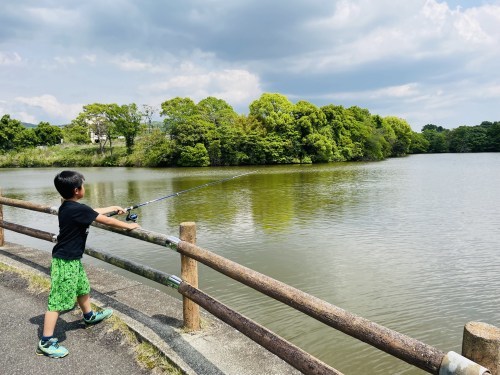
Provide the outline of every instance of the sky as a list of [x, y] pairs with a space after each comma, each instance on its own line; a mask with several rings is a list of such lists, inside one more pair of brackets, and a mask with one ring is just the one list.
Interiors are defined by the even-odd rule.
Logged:
[[500, 121], [500, 0], [453, 1], [425, 0], [146, 0], [19, 0], [3, 2], [0, 14], [0, 115], [9, 114], [11, 118], [36, 124], [44, 120], [54, 125], [67, 124], [81, 112], [84, 105], [95, 103], [137, 104], [140, 110], [146, 105], [159, 109], [162, 102], [178, 97], [188, 97], [197, 102], [209, 96], [225, 100], [239, 114], [248, 114], [250, 104], [264, 93], [283, 93], [293, 104], [303, 99], [319, 107], [328, 104], [362, 107], [379, 116], [396, 116], [406, 120], [415, 131], [420, 131], [425, 124], [433, 124], [450, 129], [463, 125], [473, 126], [485, 121]]

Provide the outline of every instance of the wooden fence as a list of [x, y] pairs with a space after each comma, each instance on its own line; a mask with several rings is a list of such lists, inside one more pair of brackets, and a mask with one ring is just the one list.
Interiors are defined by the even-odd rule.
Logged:
[[[179, 238], [142, 229], [127, 231], [113, 228], [97, 223], [92, 223], [96, 227], [169, 248], [181, 254], [181, 278], [177, 277], [99, 250], [88, 248], [84, 251], [91, 256], [159, 283], [175, 288], [183, 297], [183, 307], [184, 325], [189, 330], [200, 330], [199, 306], [238, 330], [297, 369], [305, 374], [342, 374], [338, 371], [267, 329], [209, 296], [198, 288], [197, 262], [201, 262], [209, 267], [270, 297], [296, 309], [321, 322], [373, 346], [429, 373], [443, 375], [500, 375], [500, 329], [480, 322], [469, 322], [464, 329], [464, 337], [462, 350], [463, 356], [452, 351], [445, 353], [429, 345], [358, 316], [281, 282], [211, 252], [196, 245], [196, 229], [194, 223], [181, 223]], [[0, 246], [3, 246], [4, 237], [3, 228], [48, 241], [56, 242], [57, 238], [55, 234], [13, 223], [3, 220], [2, 205], [6, 205], [56, 215], [58, 208], [0, 196]]]

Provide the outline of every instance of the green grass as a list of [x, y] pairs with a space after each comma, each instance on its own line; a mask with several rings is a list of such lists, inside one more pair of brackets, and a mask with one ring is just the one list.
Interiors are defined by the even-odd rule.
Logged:
[[161, 374], [178, 375], [184, 374], [179, 369], [154, 346], [147, 342], [138, 340], [136, 334], [128, 328], [128, 327], [124, 322], [114, 315], [107, 320], [111, 325], [110, 331], [118, 331], [127, 343], [133, 347], [136, 357], [136, 361], [146, 368], [151, 370], [154, 369]]
[[65, 144], [41, 148], [29, 148], [18, 151], [12, 151], [0, 154], [0, 167], [9, 168], [48, 167], [93, 167], [116, 166], [130, 166], [130, 158], [126, 153], [126, 149], [123, 142], [117, 142], [113, 146], [113, 153], [111, 154], [108, 147], [103, 155], [100, 151], [98, 145], [85, 145]]
[[44, 292], [48, 292], [50, 289], [50, 281], [46, 277], [18, 269], [7, 265], [0, 262], [0, 273], [7, 272], [14, 273], [16, 274], [28, 282], [28, 289], [31, 293], [36, 294], [40, 294]]

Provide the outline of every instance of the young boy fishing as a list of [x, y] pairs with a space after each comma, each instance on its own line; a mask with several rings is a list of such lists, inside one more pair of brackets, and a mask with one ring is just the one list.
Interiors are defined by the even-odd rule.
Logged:
[[94, 209], [77, 201], [85, 197], [84, 177], [81, 173], [74, 171], [63, 171], [55, 176], [54, 183], [57, 190], [64, 200], [58, 211], [59, 231], [57, 242], [52, 251], [51, 274], [51, 287], [48, 299], [48, 308], [44, 318], [43, 333], [38, 345], [37, 354], [57, 358], [65, 357], [69, 353], [66, 348], [58, 344], [58, 339], [54, 337], [54, 332], [60, 312], [72, 309], [76, 300], [83, 314], [83, 319], [86, 324], [96, 324], [111, 316], [113, 312], [110, 308], [102, 311], [92, 311], [89, 296], [90, 288], [89, 281], [81, 261], [84, 251], [90, 224], [94, 221], [112, 226], [129, 230], [139, 228], [138, 223], [127, 223], [104, 215], [116, 211], [123, 215], [123, 208], [116, 206]]

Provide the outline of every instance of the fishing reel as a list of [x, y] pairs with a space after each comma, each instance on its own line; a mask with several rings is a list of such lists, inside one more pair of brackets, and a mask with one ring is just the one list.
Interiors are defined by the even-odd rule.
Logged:
[[137, 214], [133, 213], [130, 211], [128, 211], [128, 213], [126, 217], [126, 221], [128, 221], [137, 222], [138, 216]]

